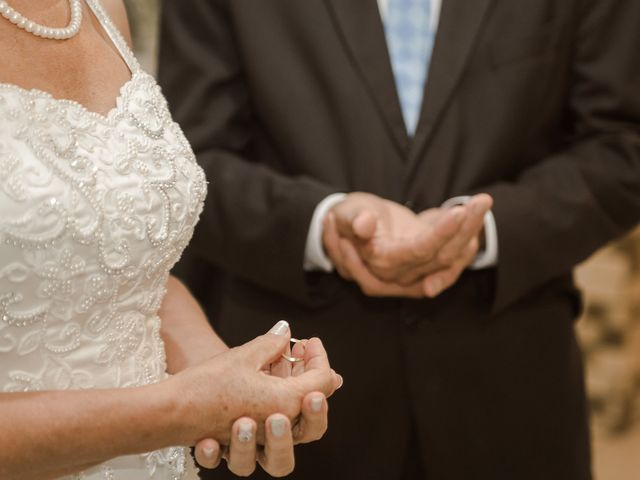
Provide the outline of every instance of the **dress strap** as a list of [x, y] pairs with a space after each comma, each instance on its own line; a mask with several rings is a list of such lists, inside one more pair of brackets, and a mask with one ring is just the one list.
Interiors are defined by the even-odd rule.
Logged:
[[92, 11], [94, 15], [114, 45], [133, 74], [140, 70], [140, 66], [128, 44], [103, 7], [100, 0], [86, 0], [86, 2]]

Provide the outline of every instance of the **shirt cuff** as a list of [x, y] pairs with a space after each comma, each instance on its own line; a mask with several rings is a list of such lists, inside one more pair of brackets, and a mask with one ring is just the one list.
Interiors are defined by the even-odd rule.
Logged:
[[325, 252], [322, 239], [323, 235], [323, 222], [326, 215], [333, 206], [340, 202], [346, 197], [346, 193], [335, 193], [324, 198], [317, 206], [312, 217], [307, 237], [303, 267], [305, 271], [321, 271], [329, 273], [333, 271], [334, 267], [332, 262]]
[[[489, 211], [485, 214], [484, 221], [485, 249], [478, 253], [475, 260], [469, 267], [470, 269], [477, 270], [495, 267], [498, 263], [498, 240], [497, 227], [493, 213]], [[446, 201], [441, 208], [450, 208], [456, 205], [460, 205], [469, 201], [473, 197], [469, 196], [457, 196]]]

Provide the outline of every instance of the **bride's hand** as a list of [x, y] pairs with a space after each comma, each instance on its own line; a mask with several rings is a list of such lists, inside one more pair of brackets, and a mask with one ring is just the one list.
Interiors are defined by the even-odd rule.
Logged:
[[[265, 423], [265, 444], [263, 448], [258, 445], [255, 437], [257, 426], [255, 421], [246, 417], [237, 420], [232, 427], [231, 445], [221, 448], [217, 441], [210, 439], [201, 440], [195, 447], [195, 455], [197, 463], [204, 468], [211, 469], [218, 467], [220, 460], [224, 457], [231, 472], [239, 476], [249, 476], [254, 472], [257, 462], [270, 475], [276, 477], [285, 476], [292, 472], [295, 464], [294, 453], [294, 443], [299, 443], [300, 438], [294, 438], [297, 427], [292, 427], [288, 418], [281, 414], [274, 414], [269, 417]], [[305, 397], [302, 407], [302, 416], [307, 427], [302, 437], [307, 441], [319, 440], [327, 429], [327, 403], [323, 394], [319, 392], [312, 392]]]
[[281, 412], [290, 420], [300, 415], [302, 402], [307, 394], [317, 391], [329, 397], [342, 382], [329, 366], [325, 350], [318, 338], [308, 341], [303, 374], [282, 378], [267, 375], [261, 370], [278, 359], [289, 343], [289, 331], [286, 322], [281, 322], [269, 333], [242, 346], [228, 351], [196, 367], [187, 369], [166, 381], [178, 404], [178, 412], [183, 420], [185, 441], [192, 445], [201, 438], [215, 438], [228, 445], [231, 429], [235, 420], [242, 417], [254, 418], [258, 426], [255, 436], [259, 444], [264, 441], [264, 423], [272, 412]]
[[[216, 468], [224, 456], [230, 470], [238, 476], [248, 476], [255, 470], [256, 460], [271, 476], [281, 476], [289, 474], [293, 469], [295, 463], [294, 456], [294, 444], [305, 443], [318, 440], [326, 433], [328, 407], [325, 397], [321, 392], [313, 392], [306, 395], [302, 403], [300, 420], [292, 427], [287, 418], [281, 415], [272, 415], [266, 422], [266, 436], [264, 449], [258, 446], [255, 440], [256, 423], [247, 417], [235, 421], [232, 431], [231, 446], [221, 449], [217, 441], [210, 439], [201, 440], [195, 447], [195, 456], [198, 463], [205, 468]], [[305, 364], [316, 355], [324, 355], [321, 343], [317, 340], [308, 345], [308, 341], [296, 343], [292, 355], [305, 361], [293, 364], [281, 358], [268, 368], [271, 374], [285, 378], [292, 375], [301, 375], [305, 370]], [[285, 430], [281, 430], [283, 434], [277, 436], [270, 434], [269, 425], [272, 419], [278, 422], [284, 422]]]
[[[301, 414], [293, 426], [293, 441], [294, 445], [313, 442], [319, 440], [327, 430], [328, 422], [328, 405], [324, 396], [319, 391], [306, 396], [303, 402]], [[292, 352], [287, 352], [287, 355], [297, 359], [303, 359], [303, 361], [292, 363], [283, 358], [279, 358], [275, 363], [271, 365], [270, 374], [284, 378], [291, 376], [297, 377], [304, 374], [309, 364], [313, 364], [315, 358], [324, 357], [326, 353], [320, 340], [316, 339], [297, 341]], [[338, 383], [337, 388], [342, 386], [342, 377], [334, 372]]]

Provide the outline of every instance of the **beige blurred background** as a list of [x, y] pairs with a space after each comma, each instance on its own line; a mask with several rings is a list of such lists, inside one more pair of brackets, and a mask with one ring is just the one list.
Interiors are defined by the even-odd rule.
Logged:
[[[585, 357], [587, 369], [587, 383], [592, 409], [595, 480], [640, 480], [640, 230], [626, 238], [600, 251], [576, 270], [576, 279], [585, 296], [585, 313], [577, 327]], [[135, 48], [142, 65], [149, 71], [154, 71], [157, 50], [158, 0], [125, 0], [129, 13]]]

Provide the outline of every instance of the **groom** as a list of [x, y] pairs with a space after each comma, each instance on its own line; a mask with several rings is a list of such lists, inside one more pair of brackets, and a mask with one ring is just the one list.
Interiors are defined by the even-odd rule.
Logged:
[[[211, 183], [207, 203], [191, 247], [186, 279], [199, 286], [204, 304], [220, 299], [208, 312], [229, 344], [239, 344], [281, 317], [290, 321], [295, 335], [322, 337], [337, 369], [345, 374], [345, 389], [331, 404], [331, 427], [324, 441], [299, 450], [295, 479], [580, 480], [591, 479], [588, 426], [580, 354], [574, 335], [574, 319], [580, 314], [580, 298], [571, 279], [572, 268], [605, 243], [629, 230], [640, 215], [640, 2], [581, 0], [185, 0], [164, 2], [160, 78], [177, 120], [181, 123]], [[226, 478], [224, 472], [212, 472], [205, 478]]]

